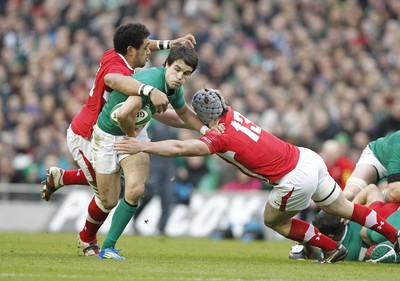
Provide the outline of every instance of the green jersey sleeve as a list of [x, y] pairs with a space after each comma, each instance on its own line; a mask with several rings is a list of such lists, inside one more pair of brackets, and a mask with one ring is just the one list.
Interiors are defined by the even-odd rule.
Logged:
[[387, 177], [389, 182], [400, 181], [400, 131], [394, 132], [369, 143], [369, 147], [377, 158], [381, 163], [387, 170]]

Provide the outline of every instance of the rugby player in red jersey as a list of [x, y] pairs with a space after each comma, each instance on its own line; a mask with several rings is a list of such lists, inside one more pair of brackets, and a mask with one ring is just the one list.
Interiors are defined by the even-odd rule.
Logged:
[[52, 167], [48, 169], [42, 192], [42, 198], [47, 201], [56, 190], [65, 185], [89, 185], [95, 190], [95, 195], [89, 204], [87, 217], [84, 228], [77, 237], [78, 246], [82, 249], [84, 254], [89, 256], [98, 254], [99, 248], [96, 235], [98, 230], [106, 219], [110, 210], [103, 207], [98, 195], [95, 179], [95, 173], [92, 167], [91, 144], [91, 136], [98, 117], [112, 90], [117, 90], [128, 95], [150, 95], [151, 100], [159, 113], [166, 111], [169, 103], [167, 97], [164, 93], [153, 87], [141, 83], [131, 77], [137, 67], [144, 67], [152, 51], [165, 49], [184, 44], [188, 44], [192, 46], [196, 43], [194, 37], [190, 34], [174, 40], [149, 40], [150, 32], [142, 23], [129, 23], [119, 26], [114, 34], [113, 43], [114, 48], [105, 52], [99, 62], [99, 67], [96, 73], [94, 82], [87, 99], [81, 110], [73, 119], [67, 131], [67, 140], [69, 151], [81, 169], [75, 170], [64, 170], [58, 167]]
[[134, 138], [126, 137], [124, 141], [115, 142], [113, 147], [120, 154], [145, 152], [156, 155], [168, 157], [179, 156], [203, 156], [215, 154], [232, 164], [248, 175], [267, 181], [274, 186], [266, 205], [264, 213], [264, 222], [266, 226], [276, 231], [285, 237], [301, 243], [321, 248], [324, 255], [322, 262], [331, 263], [344, 260], [348, 253], [345, 247], [322, 233], [310, 223], [293, 217], [307, 207], [312, 199], [324, 212], [354, 221], [383, 235], [391, 242], [395, 244], [395, 249], [399, 253], [399, 231], [387, 222], [373, 210], [365, 206], [351, 202], [344, 197], [341, 189], [329, 174], [322, 158], [315, 152], [309, 149], [296, 146], [281, 140], [258, 126], [241, 114], [228, 106], [218, 90], [205, 89], [197, 92], [193, 95], [192, 105], [194, 110], [201, 120], [211, 128], [222, 125], [226, 128], [221, 134], [209, 129], [199, 140], [170, 140], [155, 142], [139, 142]]

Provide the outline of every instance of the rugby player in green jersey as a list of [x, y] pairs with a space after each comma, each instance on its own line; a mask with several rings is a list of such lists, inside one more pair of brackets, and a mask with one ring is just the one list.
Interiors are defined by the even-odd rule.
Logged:
[[347, 181], [344, 190], [344, 194], [347, 199], [352, 200], [355, 196], [358, 193], [369, 184], [377, 184], [379, 188], [383, 191], [385, 202], [400, 202], [400, 131], [396, 131], [369, 143], [362, 153], [356, 165], [356, 167]]
[[[208, 129], [200, 120], [190, 107], [185, 103], [183, 84], [198, 66], [198, 56], [192, 47], [180, 46], [171, 49], [164, 66], [147, 69], [131, 76], [146, 85], [140, 89], [141, 96], [133, 96], [129, 97], [117, 91], [113, 91], [98, 118], [97, 123], [94, 127], [94, 134], [92, 140], [93, 165], [96, 172], [96, 180], [100, 198], [104, 207], [110, 210], [118, 204], [112, 219], [111, 226], [98, 257], [105, 259], [124, 259], [115, 248], [115, 244], [136, 211], [139, 200], [144, 193], [145, 183], [149, 174], [149, 154], [141, 153], [135, 155], [119, 154], [113, 150], [112, 145], [115, 141], [122, 140], [125, 135], [132, 136], [141, 141], [145, 142], [150, 141], [147, 134], [147, 124], [137, 125], [137, 113], [142, 109], [151, 116], [162, 123], [176, 127], [187, 128], [203, 132]], [[158, 114], [150, 99], [151, 93], [154, 88], [166, 93], [170, 104], [174, 108]], [[125, 194], [123, 199], [118, 203], [120, 191], [120, 174], [122, 168], [125, 178]], [[114, 113], [113, 108], [122, 103], [121, 107]], [[115, 114], [112, 121], [111, 113]]]
[[[359, 224], [352, 221], [347, 222], [340, 218], [320, 211], [315, 217], [312, 224], [319, 229], [322, 233], [343, 244], [349, 252], [345, 259], [346, 261], [361, 261], [370, 259], [372, 250], [374, 246], [380, 243], [386, 243], [386, 247], [393, 246], [384, 236], [370, 229], [363, 227]], [[385, 203], [381, 192], [376, 185], [370, 184], [357, 194], [353, 201], [355, 203], [367, 206], [374, 210], [396, 228], [400, 228], [400, 210], [399, 212], [400, 203]], [[318, 260], [322, 258], [322, 254], [321, 249], [307, 245], [294, 245], [289, 254], [289, 258], [294, 259], [302, 259], [309, 258]], [[399, 262], [395, 258], [389, 262]], [[398, 253], [392, 253], [397, 257]], [[388, 262], [389, 256], [384, 262]]]

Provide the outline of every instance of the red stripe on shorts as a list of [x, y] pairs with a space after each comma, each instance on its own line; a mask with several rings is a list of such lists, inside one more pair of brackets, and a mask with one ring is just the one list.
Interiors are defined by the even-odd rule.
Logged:
[[286, 195], [282, 198], [281, 204], [279, 210], [281, 211], [285, 211], [287, 204], [287, 202], [293, 193], [294, 191], [294, 186], [291, 191]]
[[80, 154], [81, 154], [86, 165], [91, 175], [94, 182], [96, 182], [96, 174], [93, 167], [92, 166], [89, 160], [85, 157], [84, 153], [80, 150], [79, 149]]

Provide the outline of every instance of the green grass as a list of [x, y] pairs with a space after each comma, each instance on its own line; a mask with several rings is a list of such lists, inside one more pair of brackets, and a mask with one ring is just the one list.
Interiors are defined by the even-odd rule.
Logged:
[[147, 280], [162, 281], [174, 280], [189, 281], [212, 281], [271, 280], [275, 281], [284, 280], [320, 280], [324, 281], [341, 280], [399, 280], [399, 264], [373, 264], [358, 262], [342, 262], [335, 264], [316, 264], [309, 260], [301, 261], [288, 260], [288, 252], [293, 243], [286, 241], [266, 241], [246, 243], [234, 240], [214, 241], [207, 239], [123, 236], [117, 245], [124, 250], [120, 252], [128, 259], [122, 261], [100, 260], [94, 257], [86, 257], [78, 255], [75, 240], [76, 234], [70, 233], [55, 234], [43, 233], [6, 233], [0, 233], [0, 280], [41, 280], [132, 280], [143, 281]]

